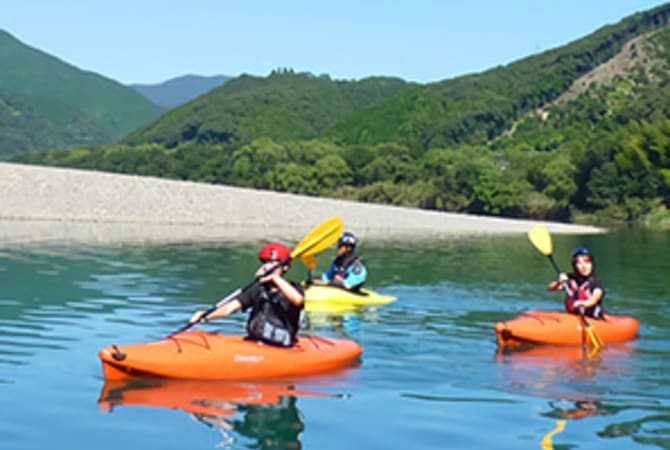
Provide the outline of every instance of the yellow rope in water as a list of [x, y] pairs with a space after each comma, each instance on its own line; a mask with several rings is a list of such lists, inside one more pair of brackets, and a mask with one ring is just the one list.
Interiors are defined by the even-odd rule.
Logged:
[[552, 440], [553, 436], [563, 431], [566, 424], [566, 420], [557, 420], [555, 429], [550, 432], [543, 438], [542, 443], [542, 450], [553, 450], [553, 445]]

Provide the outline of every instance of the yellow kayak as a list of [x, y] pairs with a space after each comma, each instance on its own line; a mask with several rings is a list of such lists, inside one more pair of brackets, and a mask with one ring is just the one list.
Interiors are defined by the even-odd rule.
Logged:
[[305, 309], [308, 311], [345, 311], [385, 305], [395, 301], [397, 297], [383, 295], [367, 289], [360, 289], [356, 291], [351, 291], [337, 286], [329, 285], [310, 284], [304, 286], [305, 298]]

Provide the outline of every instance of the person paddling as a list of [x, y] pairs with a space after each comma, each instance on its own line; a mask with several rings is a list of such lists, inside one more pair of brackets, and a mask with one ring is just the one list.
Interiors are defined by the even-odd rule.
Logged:
[[338, 246], [337, 255], [328, 271], [322, 275], [322, 281], [348, 289], [355, 290], [361, 288], [367, 279], [367, 269], [363, 262], [356, 253], [356, 249], [358, 241], [355, 235], [350, 232], [344, 232], [338, 241]]
[[575, 314], [583, 314], [586, 316], [598, 319], [604, 319], [603, 302], [605, 291], [601, 283], [595, 275], [595, 262], [592, 254], [586, 247], [580, 247], [572, 254], [572, 262], [573, 272], [569, 274], [560, 273], [557, 280], [550, 283], [548, 289], [553, 291], [566, 289], [567, 293], [565, 300], [565, 307], [568, 312]]
[[300, 316], [304, 306], [304, 293], [302, 287], [295, 283], [287, 280], [283, 277], [290, 267], [290, 263], [280, 264], [284, 261], [290, 261], [291, 249], [278, 242], [274, 242], [264, 246], [260, 251], [258, 256], [262, 264], [256, 273], [258, 280], [253, 286], [240, 292], [234, 297], [225, 301], [216, 309], [205, 316], [205, 311], [198, 311], [193, 314], [189, 323], [204, 323], [219, 318], [226, 317], [240, 310], [244, 311], [251, 309], [247, 324], [247, 339], [283, 347], [291, 347], [295, 345], [299, 328]]

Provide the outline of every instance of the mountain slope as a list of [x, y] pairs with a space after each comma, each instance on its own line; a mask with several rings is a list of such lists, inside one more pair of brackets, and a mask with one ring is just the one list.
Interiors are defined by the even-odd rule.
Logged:
[[27, 158], [28, 162], [160, 176], [448, 211], [571, 221], [617, 223], [670, 223], [670, 49], [669, 4], [629, 17], [568, 45], [478, 74], [424, 86], [385, 78], [346, 82], [285, 71], [265, 78], [243, 76], [173, 111], [116, 146], [63, 153], [52, 152]]
[[[519, 117], [558, 98], [578, 79], [616, 55], [626, 43], [635, 37], [666, 26], [670, 15], [670, 3], [657, 8], [625, 18], [615, 25], [605, 26], [590, 35], [561, 47], [477, 74], [472, 74], [427, 85], [412, 98], [390, 98], [366, 110], [345, 118], [325, 133], [343, 143], [376, 143], [393, 140], [424, 148], [430, 148], [468, 144], [483, 144], [500, 135]], [[368, 120], [367, 117], [387, 116], [398, 114], [404, 119], [389, 122], [385, 126], [377, 120]]]
[[[485, 144], [503, 135], [522, 117], [558, 99], [577, 80], [614, 56], [632, 39], [666, 26], [670, 13], [670, 5], [663, 6], [625, 18], [616, 24], [603, 27], [590, 35], [561, 47], [483, 72], [425, 85], [402, 83], [393, 79], [375, 79], [356, 82], [334, 81], [327, 77], [315, 77], [307, 74], [275, 73], [266, 79], [244, 76], [230, 81], [193, 102], [169, 113], [150, 126], [132, 135], [127, 141], [134, 144], [152, 142], [172, 147], [186, 141], [237, 144], [265, 136], [276, 140], [325, 138], [346, 145], [358, 144], [371, 145], [393, 142], [402, 143], [418, 151], [469, 144]], [[376, 93], [362, 102], [351, 101], [362, 96], [352, 93], [358, 88]], [[381, 81], [387, 85], [385, 89], [380, 88]]]
[[133, 144], [153, 142], [172, 147], [187, 141], [207, 142], [242, 143], [260, 136], [268, 136], [279, 139], [310, 139], [320, 136], [324, 130], [343, 117], [384, 98], [407, 89], [413, 85], [396, 78], [371, 78], [359, 81], [334, 81], [325, 75], [317, 77], [309, 74], [297, 74], [290, 71], [278, 71], [265, 78], [244, 75], [229, 81], [205, 95], [164, 115], [161, 119], [129, 136], [127, 142]]
[[[5, 101], [12, 102], [3, 96], [9, 96], [30, 107], [30, 113], [51, 124], [52, 138], [42, 142], [28, 135], [35, 130], [30, 129], [24, 130], [25, 144], [17, 143], [17, 147], [0, 149], [0, 153], [14, 153], [17, 148], [44, 149], [56, 141], [65, 146], [111, 143], [158, 116], [161, 109], [129, 87], [94, 73], [81, 70], [43, 52], [25, 45], [5, 31], [0, 30], [0, 85], [0, 93]], [[14, 134], [21, 130], [13, 129]]]
[[204, 94], [228, 81], [231, 77], [220, 75], [210, 76], [186, 75], [179, 77], [173, 78], [162, 83], [156, 84], [131, 84], [130, 86], [154, 103], [167, 109], [171, 109], [194, 99]]
[[10, 94], [0, 92], [0, 156], [20, 153], [29, 149], [44, 148], [61, 148], [66, 147], [67, 141], [50, 122], [37, 113], [27, 104], [20, 99]]

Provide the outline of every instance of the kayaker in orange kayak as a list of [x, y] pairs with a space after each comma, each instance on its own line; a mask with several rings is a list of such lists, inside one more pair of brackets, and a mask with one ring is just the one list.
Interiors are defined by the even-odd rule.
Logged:
[[548, 287], [549, 290], [558, 290], [565, 289], [567, 293], [565, 300], [565, 306], [567, 311], [574, 314], [581, 314], [598, 319], [603, 319], [604, 310], [602, 305], [605, 291], [601, 283], [595, 275], [595, 262], [592, 254], [586, 247], [580, 247], [572, 254], [572, 262], [573, 272], [569, 274], [564, 273], [560, 273], [558, 279], [550, 283]]
[[285, 279], [284, 274], [290, 269], [290, 263], [280, 264], [280, 262], [290, 260], [291, 249], [280, 243], [274, 242], [263, 247], [259, 253], [259, 258], [262, 264], [256, 273], [258, 280], [253, 286], [222, 302], [219, 307], [204, 317], [206, 311], [197, 311], [191, 318], [190, 323], [204, 323], [219, 318], [226, 317], [240, 310], [245, 311], [251, 307], [251, 311], [247, 323], [247, 338], [282, 347], [291, 347], [295, 345], [299, 326], [301, 312], [304, 306], [304, 291], [298, 284]]

